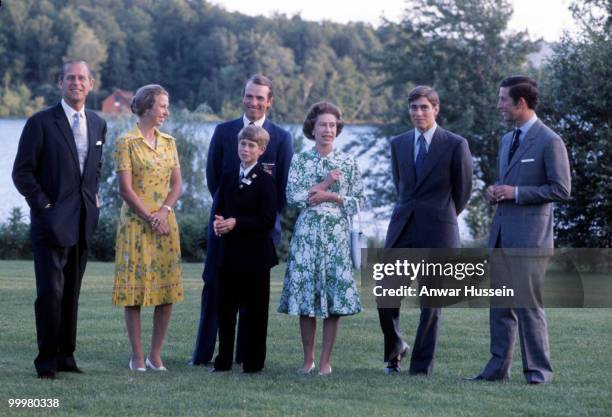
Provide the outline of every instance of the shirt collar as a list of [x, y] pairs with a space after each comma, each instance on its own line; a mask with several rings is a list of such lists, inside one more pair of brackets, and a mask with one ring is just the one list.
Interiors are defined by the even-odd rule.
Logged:
[[522, 140], [525, 136], [526, 138], [526, 134], [529, 130], [535, 123], [538, 119], [537, 115], [534, 113], [532, 117], [526, 122], [521, 126], [516, 126], [521, 130], [521, 134], [518, 140]]
[[244, 175], [242, 176], [246, 178], [251, 171], [257, 164], [257, 161], [256, 163], [245, 169], [243, 169], [242, 164], [241, 162], [240, 167], [240, 174]]
[[[130, 132], [130, 134], [137, 138], [141, 139], [144, 141], [145, 139], [137, 123], [133, 126], [135, 127]], [[154, 133], [157, 139], [163, 138], [165, 139], [174, 140], [174, 139], [171, 135], [161, 132], [156, 126], [154, 129]]]
[[79, 113], [81, 118], [85, 121], [85, 116], [84, 107], [79, 111], [77, 111], [67, 104], [63, 98], [62, 97], [61, 103], [63, 110], [67, 117], [70, 124], [71, 125], [72, 125], [74, 116], [74, 114]]
[[[266, 117], [265, 114], [264, 115], [261, 119], [254, 121], [254, 123], [253, 124], [259, 127], [263, 127]], [[251, 122], [246, 116], [247, 115], [243, 115], [243, 126], [245, 127], [252, 123]]]
[[415, 146], [417, 146], [417, 141], [421, 134], [423, 135], [426, 141], [427, 149], [430, 145], [433, 138], [433, 136], [437, 127], [437, 123], [434, 122], [433, 126], [425, 132], [420, 132], [416, 127], [414, 132], [415, 136]]

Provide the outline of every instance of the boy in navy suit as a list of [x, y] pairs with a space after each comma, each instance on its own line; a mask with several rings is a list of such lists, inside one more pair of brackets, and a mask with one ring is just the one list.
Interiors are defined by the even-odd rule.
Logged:
[[266, 172], [258, 159], [264, 152], [269, 141], [269, 135], [266, 130], [255, 125], [250, 125], [243, 128], [238, 135], [238, 153], [241, 162], [239, 168], [223, 174], [218, 193], [218, 203], [213, 224], [214, 233], [225, 240], [225, 249], [220, 269], [219, 324], [219, 353], [215, 359], [213, 371], [227, 371], [231, 369], [233, 355], [237, 310], [242, 309], [245, 333], [245, 349], [243, 361], [243, 372], [248, 373], [262, 371], [265, 362], [270, 280], [270, 269], [278, 262], [270, 231], [274, 229], [277, 207], [277, 199], [274, 178]]

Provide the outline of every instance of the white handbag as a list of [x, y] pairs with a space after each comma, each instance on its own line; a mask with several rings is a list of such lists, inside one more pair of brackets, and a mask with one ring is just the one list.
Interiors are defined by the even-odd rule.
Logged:
[[353, 268], [357, 269], [361, 269], [361, 249], [367, 247], [367, 239], [365, 235], [362, 230], [361, 219], [360, 215], [359, 202], [357, 202], [357, 224], [353, 223], [351, 231], [351, 257]]

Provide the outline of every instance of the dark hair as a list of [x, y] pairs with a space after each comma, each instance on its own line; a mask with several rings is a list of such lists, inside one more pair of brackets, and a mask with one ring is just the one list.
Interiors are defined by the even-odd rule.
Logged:
[[261, 74], [255, 74], [250, 77], [245, 84], [243, 95], [246, 90], [246, 86], [250, 83], [252, 83], [258, 85], [265, 86], [269, 88], [268, 99], [271, 99], [273, 96], [273, 84], [271, 80], [267, 77]]
[[439, 106], [440, 102], [438, 94], [432, 87], [424, 85], [419, 85], [414, 88], [408, 95], [408, 102], [409, 104], [414, 101], [418, 100], [419, 98], [424, 97], [434, 106]]
[[335, 105], [329, 102], [322, 101], [324, 102], [317, 102], [310, 107], [303, 123], [303, 132], [308, 139], [314, 140], [313, 130], [318, 117], [323, 114], [331, 114], [335, 116], [337, 120], [336, 125], [336, 137], [340, 134], [343, 128], [344, 124], [342, 117], [341, 110]]
[[238, 134], [238, 140], [248, 140], [256, 143], [261, 148], [266, 148], [269, 142], [270, 137], [267, 131], [263, 128], [253, 124], [245, 126]]
[[74, 64], [84, 64], [86, 67], [88, 71], [90, 79], [93, 79], [93, 77], [91, 69], [86, 61], [78, 59], [72, 59], [64, 62], [63, 63], [58, 77], [58, 81], [62, 81], [67, 71], [67, 67]]
[[500, 87], [505, 87], [509, 88], [508, 93], [516, 105], [521, 97], [523, 98], [530, 109], [535, 109], [538, 103], [539, 92], [537, 82], [528, 76], [518, 76], [511, 76], [506, 78], [500, 83]]
[[130, 107], [132, 112], [138, 116], [142, 116], [147, 110], [152, 108], [155, 102], [155, 98], [160, 94], [164, 94], [169, 97], [168, 92], [161, 86], [157, 84], [150, 84], [141, 87], [137, 90], [132, 99]]

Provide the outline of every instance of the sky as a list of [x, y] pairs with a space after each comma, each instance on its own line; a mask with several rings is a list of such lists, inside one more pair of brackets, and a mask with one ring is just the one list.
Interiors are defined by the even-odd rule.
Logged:
[[[380, 24], [382, 16], [391, 21], [399, 22], [406, 4], [404, 0], [266, 0], [259, 1], [246, 0], [212, 0], [213, 3], [221, 5], [228, 11], [239, 11], [250, 16], [261, 15], [268, 16], [276, 12], [292, 15], [299, 12], [303, 19], [316, 21], [327, 20], [343, 23], [350, 21], [364, 21], [376, 25]], [[576, 30], [571, 14], [568, 9], [569, 0], [510, 0], [514, 7], [514, 14], [509, 26], [511, 30], [519, 31], [528, 29], [531, 39], [542, 37], [545, 41], [553, 42], [559, 39], [564, 29]]]

